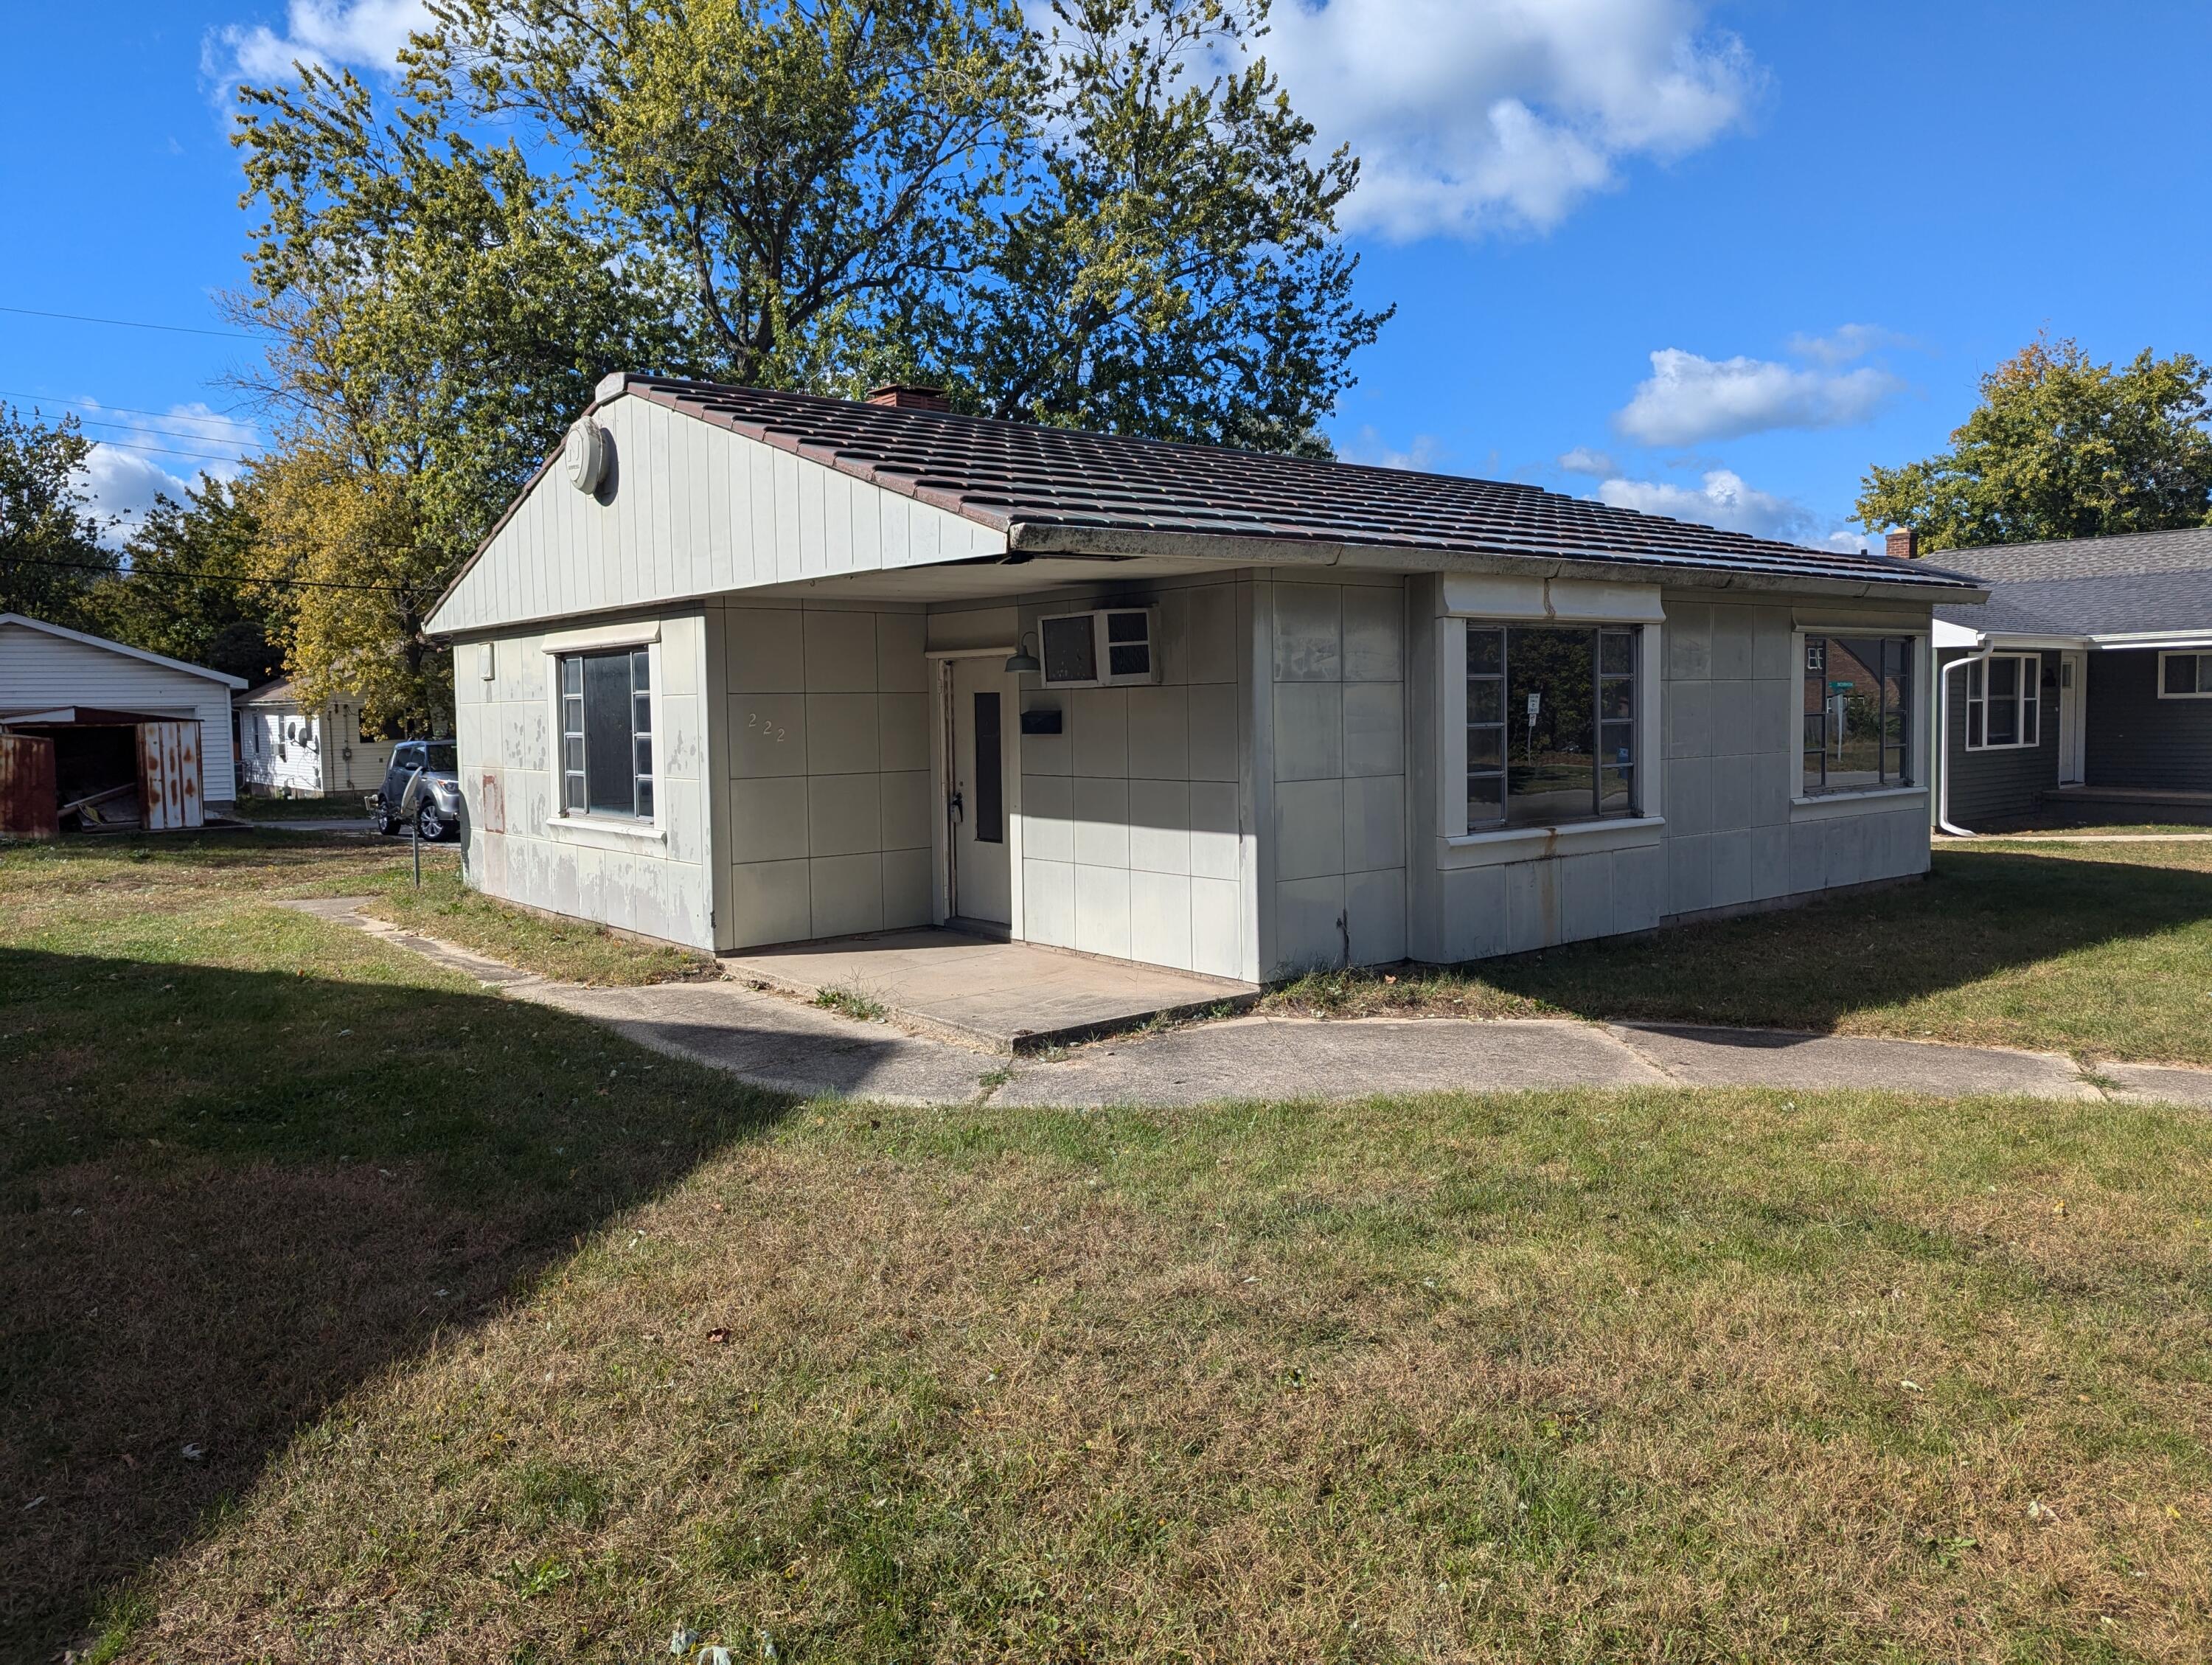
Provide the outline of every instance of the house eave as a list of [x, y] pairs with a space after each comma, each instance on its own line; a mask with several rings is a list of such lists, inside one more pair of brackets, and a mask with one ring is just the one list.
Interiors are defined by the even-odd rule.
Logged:
[[1297, 567], [1393, 573], [1469, 572], [1620, 580], [1625, 576], [1685, 588], [1963, 605], [1986, 602], [1988, 590], [1946, 580], [1877, 580], [1720, 566], [1709, 561], [1480, 552], [1415, 546], [1218, 533], [1094, 527], [1016, 522], [1006, 533], [1010, 553], [1188, 559], [1233, 567]]

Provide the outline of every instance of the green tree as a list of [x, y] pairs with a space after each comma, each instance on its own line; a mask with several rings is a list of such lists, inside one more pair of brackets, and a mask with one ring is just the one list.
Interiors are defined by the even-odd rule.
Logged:
[[267, 580], [261, 548], [262, 529], [252, 483], [209, 480], [190, 489], [185, 503], [160, 496], [126, 542], [127, 568], [96, 584], [85, 604], [99, 633], [140, 647], [244, 678], [254, 684], [278, 675], [291, 625], [290, 592]]
[[697, 359], [723, 378], [749, 384], [851, 390], [887, 356], [886, 331], [979, 262], [981, 222], [1015, 167], [1037, 76], [1033, 41], [1012, 0], [433, 0], [437, 26], [416, 58], [423, 82], [469, 88], [472, 118], [530, 119], [567, 155], [599, 214], [610, 245], [648, 246], [683, 276]]
[[973, 408], [1015, 419], [1274, 451], [1327, 452], [1316, 427], [1349, 383], [1349, 357], [1375, 337], [1391, 313], [1360, 311], [1351, 295], [1358, 262], [1338, 239], [1335, 211], [1357, 183], [1358, 163], [1346, 149], [1310, 161], [1315, 129], [1297, 115], [1251, 40], [1263, 32], [1266, 0], [1055, 0], [1056, 28], [1041, 55], [1054, 68], [1042, 96], [1035, 184], [999, 227], [981, 289], [943, 350]]
[[246, 90], [239, 132], [250, 194], [267, 210], [251, 257], [253, 291], [238, 304], [243, 317], [277, 332], [265, 371], [247, 384], [271, 410], [279, 458], [298, 461], [266, 472], [271, 499], [261, 532], [267, 571], [316, 580], [299, 591], [289, 666], [310, 699], [356, 691], [373, 723], [439, 730], [450, 723], [450, 668], [422, 626], [443, 587], [611, 369], [663, 365], [675, 357], [677, 298], [653, 257], [598, 239], [562, 181], [533, 174], [516, 143], [480, 147], [459, 127], [441, 82], [418, 76], [403, 107], [386, 120], [358, 80], [308, 66], [293, 88]]
[[291, 86], [245, 89], [240, 131], [250, 201], [264, 204], [242, 313], [278, 334], [264, 377], [279, 452], [259, 532], [270, 572], [317, 578], [298, 592], [288, 666], [313, 694], [353, 689], [385, 722], [442, 721], [451, 671], [422, 626], [445, 584], [611, 369], [659, 370], [848, 395], [890, 377], [944, 380], [964, 408], [1006, 416], [1282, 450], [1320, 450], [1316, 427], [1349, 380], [1346, 362], [1387, 316], [1358, 310], [1334, 215], [1357, 176], [1348, 155], [1308, 160], [1312, 137], [1250, 48], [1266, 0], [1067, 0], [1049, 37], [1031, 31], [1012, 0], [435, 0], [389, 110], [354, 77], [306, 65]]
[[2206, 433], [2208, 387], [2212, 387], [2212, 369], [2185, 353], [2160, 360], [2147, 349], [2123, 368], [2094, 362], [2075, 341], [2041, 337], [1981, 380], [1982, 402], [1952, 436], [1951, 450], [1896, 469], [1873, 466], [1863, 479], [1856, 515], [1869, 532], [1899, 525], [1917, 530], [1928, 550], [2193, 526], [2212, 521], [2212, 435]]
[[0, 611], [13, 611], [73, 628], [91, 628], [85, 604], [97, 580], [116, 568], [119, 558], [100, 541], [105, 528], [91, 512], [81, 483], [82, 470], [94, 447], [71, 416], [49, 425], [10, 406], [0, 404]]

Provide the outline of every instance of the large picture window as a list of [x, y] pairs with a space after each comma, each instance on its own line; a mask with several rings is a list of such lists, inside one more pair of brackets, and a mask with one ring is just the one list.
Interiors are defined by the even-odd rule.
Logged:
[[2035, 654], [1999, 654], [1969, 663], [1965, 672], [1966, 691], [1966, 748], [1971, 750], [2033, 747], [2039, 743], [2040, 657]]
[[562, 732], [562, 803], [565, 812], [601, 814], [648, 819], [653, 817], [653, 768], [648, 650], [641, 649], [562, 656], [560, 659]]
[[1802, 794], [1881, 789], [1911, 785], [1914, 639], [1908, 637], [1855, 637], [1807, 635], [1803, 639]]
[[1467, 787], [1468, 829], [1559, 824], [1637, 813], [1637, 691], [1639, 634], [1636, 629], [1470, 624], [1467, 626]]

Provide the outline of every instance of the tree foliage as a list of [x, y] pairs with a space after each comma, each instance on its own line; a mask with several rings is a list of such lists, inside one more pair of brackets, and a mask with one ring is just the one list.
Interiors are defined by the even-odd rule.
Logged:
[[159, 496], [125, 544], [128, 569], [99, 581], [87, 599], [87, 611], [99, 633], [116, 640], [259, 683], [280, 671], [293, 610], [288, 588], [267, 582], [253, 485], [210, 480], [191, 489], [184, 503]]
[[242, 92], [247, 199], [264, 207], [242, 311], [280, 336], [259, 387], [276, 412], [281, 465], [269, 472], [262, 544], [272, 570], [342, 574], [358, 587], [301, 590], [287, 664], [313, 695], [353, 687], [384, 720], [430, 720], [450, 681], [422, 625], [439, 592], [610, 370], [653, 370], [851, 396], [879, 379], [940, 381], [963, 408], [1006, 416], [1276, 450], [1325, 450], [1317, 428], [1349, 380], [1346, 362], [1388, 317], [1358, 309], [1334, 217], [1358, 172], [1346, 154], [1312, 160], [1312, 138], [1255, 52], [1267, 0], [1061, 0], [1048, 33], [1030, 28], [1017, 0], [434, 0], [389, 99], [348, 75], [305, 65], [293, 83]]
[[1863, 482], [1857, 516], [1869, 531], [1904, 525], [1920, 532], [1923, 549], [1934, 550], [2186, 527], [2212, 522], [2212, 436], [2205, 429], [2212, 369], [2186, 353], [2160, 360], [2147, 349], [2123, 368], [2094, 362], [2075, 341], [2041, 337], [1981, 380], [1982, 402], [1952, 436], [1951, 450], [1899, 468], [1872, 467]]
[[399, 728], [444, 724], [451, 677], [422, 627], [442, 587], [611, 368], [666, 362], [673, 348], [672, 294], [652, 257], [610, 249], [575, 212], [564, 184], [533, 174], [517, 144], [481, 147], [458, 126], [441, 82], [418, 76], [409, 101], [388, 119], [358, 80], [309, 66], [294, 88], [246, 90], [240, 131], [251, 196], [268, 210], [251, 257], [254, 286], [241, 310], [279, 334], [265, 372], [252, 383], [275, 412], [280, 462], [265, 472], [264, 562], [270, 572], [355, 587], [302, 589], [288, 664], [311, 700], [357, 691], [369, 720]]
[[889, 326], [977, 264], [977, 226], [1015, 167], [1036, 76], [1033, 43], [1011, 0], [440, 0], [419, 62], [441, 85], [465, 84], [476, 118], [528, 117], [557, 144], [598, 207], [610, 242], [649, 246], [681, 273], [691, 305], [696, 355], [732, 381], [769, 386], [849, 385], [866, 376]]
[[1008, 418], [1267, 450], [1326, 453], [1315, 427], [1350, 381], [1348, 356], [1372, 340], [1390, 313], [1361, 312], [1351, 297], [1357, 262], [1335, 236], [1335, 211], [1357, 183], [1358, 163], [1342, 149], [1318, 164], [1308, 159], [1315, 130], [1293, 112], [1263, 59], [1243, 53], [1265, 17], [1219, 0], [1057, 0], [1033, 186], [994, 231], [981, 289], [942, 355], [973, 407]]
[[105, 528], [92, 513], [82, 484], [82, 471], [94, 447], [71, 416], [49, 424], [0, 404], [0, 611], [13, 611], [73, 628], [91, 628], [85, 603], [98, 579], [118, 565], [118, 556], [100, 542]]

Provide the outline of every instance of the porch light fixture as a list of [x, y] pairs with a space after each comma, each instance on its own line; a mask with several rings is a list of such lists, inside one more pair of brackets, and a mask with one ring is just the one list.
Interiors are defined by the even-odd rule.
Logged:
[[1004, 662], [1003, 671], [1010, 674], [1036, 674], [1042, 671], [1042, 663], [1035, 653], [1028, 650], [1026, 645], [1030, 640], [1031, 633], [1025, 633], [1018, 640], [1017, 652]]

